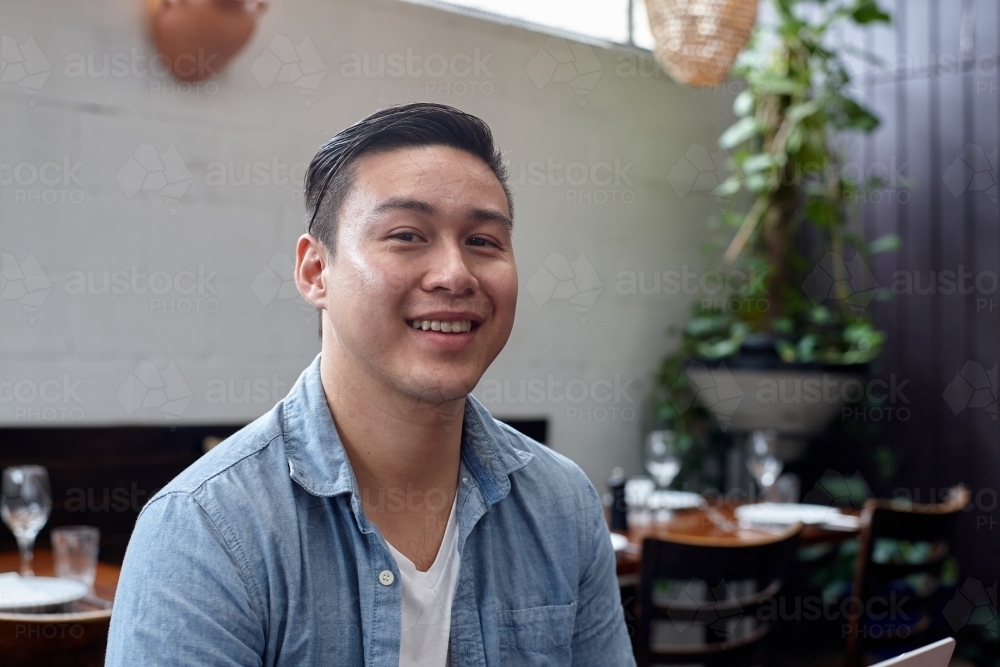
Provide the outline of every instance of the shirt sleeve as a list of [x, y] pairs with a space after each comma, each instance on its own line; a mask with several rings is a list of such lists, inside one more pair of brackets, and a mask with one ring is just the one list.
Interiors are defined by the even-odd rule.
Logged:
[[226, 527], [217, 525], [191, 494], [174, 492], [153, 500], [141, 512], [127, 550], [114, 602], [105, 667], [157, 666], [184, 667], [248, 667], [262, 665], [265, 635], [259, 615], [255, 611], [245, 573], [223, 534]]
[[594, 501], [584, 515], [590, 534], [589, 547], [583, 552], [593, 557], [581, 576], [572, 651], [572, 667], [635, 667], [635, 662], [631, 642], [626, 625], [616, 573], [616, 561], [602, 506], [596, 491], [590, 486], [589, 491]]

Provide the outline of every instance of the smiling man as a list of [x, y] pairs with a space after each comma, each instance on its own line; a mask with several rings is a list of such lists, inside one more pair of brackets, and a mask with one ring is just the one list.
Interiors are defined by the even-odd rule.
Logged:
[[507, 342], [514, 322], [517, 280], [512, 244], [512, 202], [501, 157], [486, 123], [456, 109], [438, 104], [411, 104], [383, 109], [336, 135], [317, 152], [305, 179], [309, 226], [296, 248], [296, 281], [301, 294], [320, 311], [322, 350], [291, 390], [272, 410], [218, 446], [160, 491], [142, 510], [126, 555], [112, 619], [106, 664], [117, 666], [311, 665], [384, 667], [634, 665], [616, 582], [614, 556], [598, 495], [576, 464], [495, 420], [469, 393]]

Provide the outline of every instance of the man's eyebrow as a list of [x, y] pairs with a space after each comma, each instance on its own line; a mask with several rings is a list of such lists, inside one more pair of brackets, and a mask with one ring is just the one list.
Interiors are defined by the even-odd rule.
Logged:
[[507, 216], [493, 209], [472, 208], [466, 213], [469, 217], [477, 221], [488, 222], [498, 222], [502, 224], [510, 231], [513, 226], [512, 220]]
[[[374, 213], [378, 215], [391, 211], [400, 210], [414, 211], [431, 217], [437, 213], [437, 209], [427, 202], [413, 198], [401, 197], [392, 197], [382, 202], [374, 208]], [[513, 224], [510, 218], [499, 211], [491, 209], [473, 207], [467, 210], [467, 216], [473, 220], [485, 222], [497, 222], [512, 230]]]
[[379, 214], [394, 210], [409, 210], [432, 216], [436, 213], [436, 210], [431, 204], [417, 199], [402, 197], [394, 197], [386, 200], [381, 203], [374, 209], [374, 213]]

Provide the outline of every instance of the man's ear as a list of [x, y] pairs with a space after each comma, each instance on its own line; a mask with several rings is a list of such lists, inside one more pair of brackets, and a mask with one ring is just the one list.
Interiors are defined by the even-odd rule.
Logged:
[[309, 234], [305, 234], [298, 239], [296, 250], [295, 280], [298, 289], [304, 299], [321, 310], [325, 309], [326, 285], [323, 272], [329, 259], [325, 246], [320, 240]]

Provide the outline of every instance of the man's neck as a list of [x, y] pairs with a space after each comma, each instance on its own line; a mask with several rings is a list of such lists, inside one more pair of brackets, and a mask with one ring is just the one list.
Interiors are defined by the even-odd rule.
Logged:
[[457, 489], [465, 398], [431, 405], [388, 387], [379, 379], [372, 377], [336, 351], [329, 355], [325, 348], [321, 361], [321, 375], [326, 398], [336, 427], [357, 480], [366, 517], [375, 523], [388, 541], [423, 571], [429, 567], [437, 553]]

